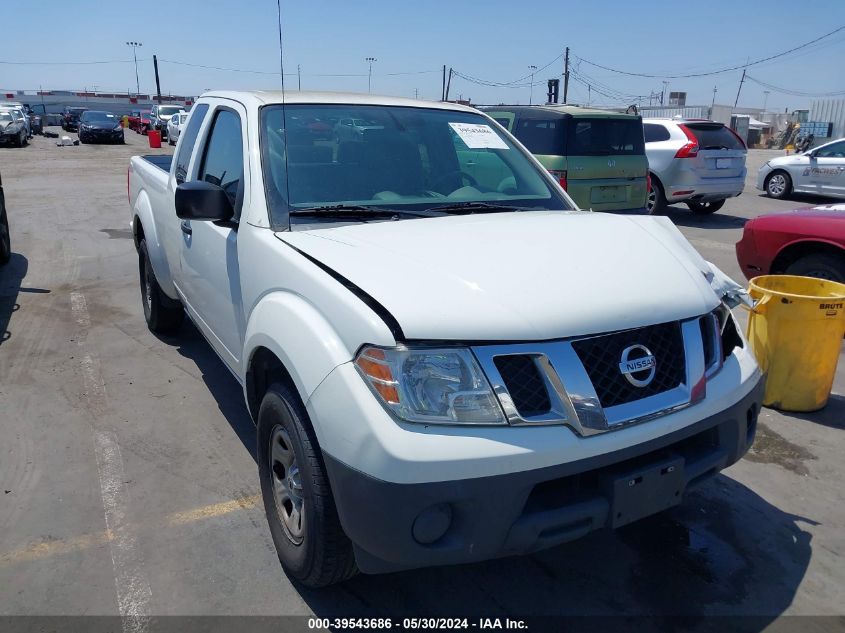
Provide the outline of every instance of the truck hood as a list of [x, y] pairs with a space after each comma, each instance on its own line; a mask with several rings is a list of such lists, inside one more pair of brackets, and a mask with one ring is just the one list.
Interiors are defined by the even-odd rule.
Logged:
[[740, 288], [702, 259], [667, 218], [556, 211], [544, 212], [483, 214], [381, 222], [276, 234], [278, 238], [367, 293], [396, 318], [406, 339], [477, 341], [545, 340], [631, 328], [697, 316], [713, 309], [729, 288]]

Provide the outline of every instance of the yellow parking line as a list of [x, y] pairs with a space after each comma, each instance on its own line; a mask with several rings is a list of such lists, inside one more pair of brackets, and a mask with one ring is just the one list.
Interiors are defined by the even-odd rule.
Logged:
[[[16, 551], [0, 553], [0, 567], [19, 563], [35, 561], [80, 551], [108, 543], [115, 538], [108, 529], [100, 532], [64, 539], [53, 539], [36, 541]], [[223, 516], [237, 511], [250, 509], [258, 505], [261, 499], [260, 494], [204, 506], [180, 512], [173, 513], [165, 517], [163, 523], [168, 526], [174, 527]], [[158, 527], [159, 523], [154, 527], [150, 521], [134, 527], [139, 528], [147, 527], [149, 528]]]
[[168, 515], [164, 521], [169, 525], [181, 525], [208, 518], [212, 518], [224, 515], [242, 509], [248, 509], [256, 506], [260, 500], [260, 494], [210, 505]]

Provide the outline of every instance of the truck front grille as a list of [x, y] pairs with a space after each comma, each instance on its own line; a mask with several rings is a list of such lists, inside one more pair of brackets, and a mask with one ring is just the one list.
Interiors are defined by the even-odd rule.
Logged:
[[[679, 322], [666, 323], [573, 341], [572, 346], [588, 374], [603, 408], [611, 407], [659, 394], [679, 386], [685, 381], [685, 359], [684, 346]], [[619, 370], [623, 350], [632, 345], [641, 345], [646, 347], [656, 359], [655, 376], [646, 387], [639, 387], [631, 384]]]
[[517, 410], [523, 418], [527, 418], [545, 414], [549, 412], [551, 408], [550, 398], [544, 381], [537, 367], [533, 357], [529, 355], [503, 355], [494, 357], [494, 361]]

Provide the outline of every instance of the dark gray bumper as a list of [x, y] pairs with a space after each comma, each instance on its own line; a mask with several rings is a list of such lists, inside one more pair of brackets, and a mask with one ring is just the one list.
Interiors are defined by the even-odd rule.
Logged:
[[475, 479], [417, 484], [397, 484], [374, 479], [326, 455], [325, 460], [342, 526], [354, 544], [358, 566], [364, 573], [381, 573], [403, 569], [478, 561], [502, 556], [532, 552], [577, 539], [596, 529], [616, 527], [678, 504], [686, 491], [739, 460], [753, 442], [763, 389], [762, 379], [746, 397], [725, 411], [669, 435], [616, 452], [548, 468]]

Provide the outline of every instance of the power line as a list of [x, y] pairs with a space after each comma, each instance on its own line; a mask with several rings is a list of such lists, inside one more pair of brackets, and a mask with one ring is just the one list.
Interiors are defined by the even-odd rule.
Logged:
[[549, 67], [562, 58], [565, 55], [562, 53], [555, 58], [533, 72], [511, 81], [501, 82], [503, 81], [487, 80], [467, 75], [456, 70], [453, 73], [470, 82], [489, 87], [516, 88], [521, 88], [544, 84], [545, 81], [522, 83], [525, 80], [530, 78], [533, 74], [537, 74]]
[[762, 81], [748, 75], [746, 75], [746, 79], [773, 91], [793, 96], [812, 97], [819, 97], [838, 96], [845, 95], [845, 90], [817, 93], [802, 91], [779, 87]]
[[[9, 65], [95, 65], [121, 63], [133, 63], [133, 60], [111, 60], [89, 61], [53, 61], [47, 62], [25, 61], [6, 61], [0, 60], [0, 64]], [[150, 61], [151, 57], [144, 59], [140, 59], [137, 61]]]
[[658, 74], [639, 73], [626, 71], [613, 68], [593, 62], [582, 57], [578, 57], [579, 60], [592, 66], [616, 73], [631, 76], [650, 78], [664, 78], [668, 79], [701, 77], [714, 75], [746, 68], [783, 57], [789, 54], [807, 47], [841, 31], [845, 30], [845, 24], [832, 31], [812, 40], [777, 54], [742, 64], [717, 70], [706, 72], [673, 75], [667, 74], [662, 75]]

